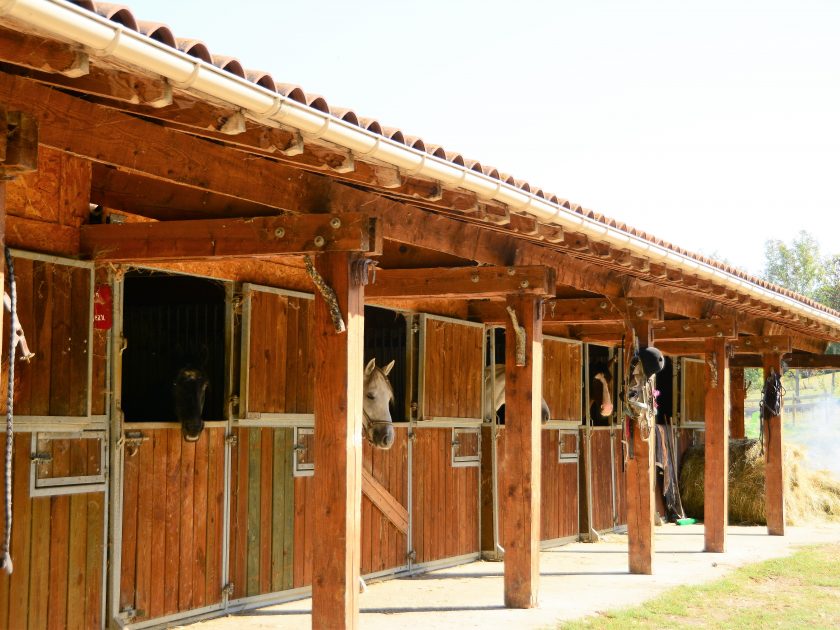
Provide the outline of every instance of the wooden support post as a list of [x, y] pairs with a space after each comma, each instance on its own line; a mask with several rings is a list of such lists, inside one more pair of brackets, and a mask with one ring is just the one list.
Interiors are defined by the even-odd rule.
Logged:
[[745, 406], [746, 388], [744, 372], [744, 368], [730, 368], [730, 437], [734, 439], [741, 439], [745, 438]]
[[315, 292], [314, 317], [316, 389], [314, 411], [315, 415], [314, 536], [318, 542], [313, 549], [312, 627], [318, 629], [344, 629], [358, 627], [359, 603], [361, 494], [363, 354], [363, 288], [352, 281], [351, 266], [356, 254], [337, 252], [321, 254], [315, 267], [334, 291], [347, 328], [345, 332], [337, 333], [328, 306], [319, 292]]
[[515, 310], [519, 325], [525, 332], [525, 366], [517, 366], [517, 333], [509, 317], [506, 323], [506, 389], [505, 394], [506, 418], [504, 460], [501, 467], [502, 476], [501, 493], [502, 538], [505, 549], [504, 570], [504, 597], [506, 606], [512, 608], [530, 608], [538, 605], [540, 536], [541, 447], [542, 354], [542, 333], [540, 315], [540, 300], [532, 296], [511, 296], [506, 303]]
[[[769, 535], [784, 535], [785, 525], [784, 492], [785, 484], [783, 462], [783, 428], [782, 415], [764, 419], [765, 482], [765, 506], [767, 525]], [[781, 353], [768, 353], [763, 355], [764, 373], [765, 380], [771, 371], [781, 375]]]
[[[654, 525], [654, 489], [655, 485], [654, 470], [654, 435], [651, 429], [650, 441], [643, 440], [639, 426], [633, 426], [633, 436], [634, 458], [629, 460], [626, 469], [626, 492], [629, 556], [628, 560], [630, 573], [651, 575], [653, 571], [654, 539], [653, 531]], [[649, 345], [652, 324], [648, 321], [635, 321], [631, 324], [639, 339], [639, 348]], [[630, 345], [628, 355], [632, 356], [632, 335], [628, 334], [626, 343]]]
[[724, 552], [726, 545], [726, 529], [728, 522], [728, 475], [729, 383], [728, 353], [726, 339], [715, 338], [706, 340], [705, 370], [705, 426], [704, 509], [704, 518], [705, 552]]

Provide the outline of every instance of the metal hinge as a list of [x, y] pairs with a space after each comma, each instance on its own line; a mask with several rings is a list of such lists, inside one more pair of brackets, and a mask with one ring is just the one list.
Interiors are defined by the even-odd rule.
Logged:
[[408, 551], [406, 555], [407, 559], [412, 562], [416, 562], [416, 550], [412, 549], [412, 550]]
[[409, 430], [408, 435], [408, 439], [412, 441], [416, 440], [416, 432], [412, 430]]
[[412, 333], [419, 333], [420, 329], [419, 321], [415, 320], [414, 320], [411, 325], [411, 329]]
[[229, 582], [223, 586], [222, 591], [222, 595], [229, 598], [233, 596], [234, 592], [234, 582]]
[[231, 433], [225, 436], [225, 443], [235, 448], [238, 444], [238, 435], [235, 433]]

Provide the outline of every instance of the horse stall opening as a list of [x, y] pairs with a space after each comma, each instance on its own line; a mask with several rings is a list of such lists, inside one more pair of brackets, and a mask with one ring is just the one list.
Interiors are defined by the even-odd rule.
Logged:
[[586, 425], [582, 428], [584, 442], [583, 455], [584, 462], [581, 489], [586, 509], [581, 511], [581, 532], [602, 532], [611, 530], [621, 524], [619, 500], [623, 500], [623, 469], [620, 456], [620, 434], [617, 422], [618, 415], [616, 411], [618, 405], [606, 416], [600, 415], [599, 406], [602, 401], [601, 385], [595, 378], [597, 374], [604, 374], [610, 384], [610, 394], [613, 402], [618, 399], [616, 367], [609, 363], [614, 351], [606, 346], [594, 344], [585, 344], [586, 366], [585, 387], [586, 395]]
[[411, 517], [412, 567], [448, 564], [476, 558], [480, 552], [479, 529], [479, 496], [484, 357], [484, 325], [438, 316], [422, 314], [418, 318], [418, 341], [419, 359], [417, 397], [417, 419], [413, 427], [413, 440], [411, 448]]
[[[541, 440], [541, 539], [544, 547], [576, 540], [579, 533], [579, 463], [580, 447], [579, 433], [583, 415], [583, 345], [579, 342], [557, 337], [543, 336], [543, 397], [550, 411], [550, 420], [543, 425]], [[496, 435], [496, 466], [501, 467], [505, 453], [504, 409], [494, 417], [493, 410], [485, 410], [485, 415], [499, 424], [483, 428], [486, 433]], [[495, 328], [488, 331], [491, 341], [487, 359], [490, 365], [504, 362], [505, 343], [504, 328]], [[484, 508], [483, 515], [493, 526], [499, 527], [488, 501], [483, 497]], [[486, 539], [482, 546], [486, 552], [493, 548]], [[493, 487], [492, 483], [483, 485], [489, 489]], [[501, 475], [497, 473], [497, 484]]]
[[[12, 536], [10, 554], [14, 564], [14, 573], [0, 572], [0, 628], [101, 627], [104, 609], [105, 532], [107, 515], [107, 484], [108, 430], [106, 410], [108, 330], [92, 329], [94, 284], [105, 281], [104, 274], [94, 272], [91, 264], [16, 251], [12, 252], [17, 289], [17, 313], [30, 352], [35, 354], [27, 361], [16, 360], [14, 402], [15, 430], [12, 467]], [[4, 352], [2, 370], [4, 392], [8, 379], [8, 358]], [[11, 329], [8, 313], [4, 322], [4, 332]], [[5, 528], [5, 516], [0, 514], [0, 531]], [[6, 395], [1, 403], [6, 414]]]
[[[305, 595], [312, 583], [312, 557], [314, 545], [313, 475], [315, 471], [314, 452], [314, 352], [312, 295], [246, 283], [243, 287], [239, 417], [232, 432], [237, 437], [233, 448], [230, 511], [230, 580], [233, 607], [250, 607]], [[374, 449], [366, 439], [363, 443], [362, 551], [361, 574], [368, 576], [394, 572], [407, 567], [408, 495], [408, 423], [397, 424], [395, 442], [389, 450]], [[375, 358], [379, 366], [395, 360], [395, 366], [389, 375], [395, 395], [392, 417], [402, 419], [406, 414], [407, 364], [407, 322], [400, 313], [365, 307], [365, 358]]]
[[[117, 623], [140, 626], [216, 609], [223, 605], [225, 529], [224, 509], [226, 470], [226, 423], [229, 353], [229, 286], [215, 280], [138, 270], [126, 272], [116, 291], [120, 299], [122, 350], [119, 362], [117, 407], [120, 411], [121, 431], [117, 456], [121, 494], [115, 525], [118, 563], [114, 566], [114, 615]], [[197, 441], [186, 441], [176, 417], [173, 383], [181, 368], [189, 366], [205, 373], [208, 384], [204, 407], [198, 410], [205, 423]]]

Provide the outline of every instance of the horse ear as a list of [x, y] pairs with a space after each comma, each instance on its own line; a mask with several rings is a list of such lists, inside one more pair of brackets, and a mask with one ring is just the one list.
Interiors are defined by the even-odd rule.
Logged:
[[371, 375], [372, 374], [374, 369], [375, 369], [375, 358], [372, 358], [367, 364], [365, 368], [364, 374], [366, 377]]
[[616, 353], [608, 360], [607, 365], [607, 369], [611, 369], [615, 364], [616, 366], [618, 359], [619, 355], [620, 354]]
[[385, 376], [389, 376], [388, 375], [394, 366], [396, 360], [392, 360], [392, 361], [382, 368], [382, 371]]

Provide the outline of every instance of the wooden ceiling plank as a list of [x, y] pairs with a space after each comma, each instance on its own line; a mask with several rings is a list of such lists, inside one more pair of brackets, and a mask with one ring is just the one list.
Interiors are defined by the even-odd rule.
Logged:
[[340, 215], [292, 215], [238, 219], [214, 219], [116, 224], [86, 225], [81, 228], [81, 252], [88, 257], [101, 262], [156, 262], [306, 254], [355, 251], [369, 253], [381, 253], [381, 236], [377, 237], [376, 222], [366, 214]]
[[479, 298], [502, 297], [513, 294], [549, 295], [554, 293], [556, 281], [553, 270], [543, 266], [492, 267], [474, 267], [401, 269], [380, 269], [376, 271], [375, 281], [368, 285], [365, 292], [366, 298], [397, 298], [414, 299], [434, 297], [439, 298]]

